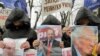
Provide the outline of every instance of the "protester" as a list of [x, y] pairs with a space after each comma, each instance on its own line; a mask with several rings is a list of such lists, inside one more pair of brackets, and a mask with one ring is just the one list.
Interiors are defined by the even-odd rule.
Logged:
[[41, 25], [61, 25], [61, 23], [56, 17], [52, 15], [48, 15], [44, 21], [43, 21]]
[[[21, 38], [26, 38], [27, 40], [26, 42], [22, 44], [21, 48], [24, 48], [24, 49], [32, 47], [32, 45], [31, 42], [33, 42], [33, 40], [37, 39], [36, 32], [34, 30], [31, 29], [31, 27], [30, 27], [30, 20], [29, 17], [27, 16], [27, 14], [25, 14], [25, 12], [22, 10], [18, 8], [13, 9], [12, 11], [8, 17], [5, 23], [5, 26], [7, 30], [5, 31], [5, 33], [3, 34], [3, 40], [4, 38], [21, 39]], [[30, 37], [35, 38], [31, 40], [31, 39], [29, 39]], [[28, 39], [27, 38], [28, 38]], [[29, 44], [30, 44], [30, 45]]]
[[[100, 26], [99, 28], [100, 23], [100, 19], [98, 17], [94, 16], [92, 12], [88, 9], [84, 7], [81, 7], [78, 12], [76, 16], [75, 21], [74, 20], [75, 25], [81, 25], [85, 26], [83, 25], [92, 26], [98, 26], [98, 29], [99, 35], [100, 37]], [[100, 38], [99, 37], [99, 42], [100, 42]]]
[[[75, 20], [74, 24], [75, 22], [75, 25], [81, 25], [94, 26], [98, 26], [98, 42], [100, 42], [100, 18], [97, 17], [93, 15], [92, 11], [89, 10], [89, 9], [82, 7], [81, 7], [76, 16]], [[98, 54], [100, 54], [99, 52]]]
[[[57, 18], [52, 15], [48, 15], [46, 19], [45, 19], [41, 25], [61, 25], [60, 21], [56, 19]], [[39, 43], [43, 41], [35, 40], [33, 43], [33, 47], [37, 47], [36, 48], [38, 51], [38, 53], [42, 53], [42, 56], [46, 56], [44, 53], [46, 52], [42, 49], [45, 49], [41, 47], [43, 47], [42, 44]], [[63, 42], [60, 42], [59, 46], [62, 47], [63, 47]], [[31, 39], [32, 39], [32, 38], [31, 37]]]
[[[52, 15], [51, 15], [47, 16], [47, 17], [43, 22], [41, 25], [60, 25], [61, 24], [59, 20], [55, 19], [57, 18]], [[34, 45], [32, 45], [35, 38], [36, 41], [37, 35], [34, 31], [31, 31], [30, 35], [29, 33], [29, 38], [27, 39], [30, 43], [31, 47]], [[28, 45], [27, 41], [26, 43], [23, 43], [22, 47], [23, 46], [27, 46], [25, 45], [23, 44], [26, 44], [27, 43]], [[34, 38], [33, 36], [34, 34]], [[36, 43], [36, 45], [37, 45], [37, 44]]]
[[[60, 21], [54, 16], [52, 15], [48, 15], [46, 19], [45, 19], [41, 25], [61, 25], [62, 26]], [[63, 33], [61, 34], [63, 34], [61, 40], [62, 38], [62, 42], [60, 46], [63, 47], [65, 47], [64, 42], [66, 42], [65, 38], [66, 38]], [[70, 40], [69, 39], [69, 41], [70, 41]]]
[[70, 35], [72, 30], [71, 31], [71, 27], [67, 26], [69, 27], [64, 27], [63, 29], [63, 33], [62, 40], [64, 43], [64, 47], [66, 48], [67, 47], [71, 47], [71, 39]]
[[[52, 15], [48, 15], [46, 19], [43, 21], [41, 25], [61, 25], [60, 21], [54, 16]], [[30, 39], [32, 39], [31, 37]], [[36, 41], [37, 41], [37, 40], [36, 39]], [[37, 45], [37, 44], [36, 43], [36, 45]]]

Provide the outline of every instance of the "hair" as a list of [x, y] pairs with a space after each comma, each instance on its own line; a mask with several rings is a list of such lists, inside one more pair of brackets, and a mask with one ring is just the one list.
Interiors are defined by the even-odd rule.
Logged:
[[50, 30], [52, 30], [54, 34], [55, 34], [55, 33], [54, 29], [53, 29], [49, 27], [47, 31], [48, 32]]
[[75, 26], [75, 27], [72, 33], [71, 32], [71, 37], [72, 43], [76, 37], [78, 39], [81, 37], [79, 36], [86, 35], [88, 34], [83, 33], [84, 29], [88, 27], [90, 29], [92, 30], [90, 31], [93, 31], [95, 35], [99, 36], [97, 35], [98, 31], [97, 29], [98, 29], [96, 26], [92, 27], [93, 26]]

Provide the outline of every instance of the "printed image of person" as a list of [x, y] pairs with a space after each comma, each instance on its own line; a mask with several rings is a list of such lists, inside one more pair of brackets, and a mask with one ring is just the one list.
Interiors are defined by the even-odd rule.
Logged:
[[[76, 26], [76, 27], [71, 34], [72, 42], [71, 47], [72, 45], [72, 56], [94, 56], [95, 55], [96, 56], [98, 54], [94, 54], [92, 53], [97, 51], [95, 50], [94, 52], [94, 50], [96, 47], [98, 43], [98, 38], [96, 37], [98, 37], [97, 33], [98, 35], [97, 28], [97, 27], [83, 26]], [[80, 29], [80, 30], [79, 31], [79, 29]]]
[[[43, 41], [43, 43], [49, 49], [46, 51], [47, 56], [49, 55], [49, 56], [51, 56], [51, 54], [53, 55], [51, 52], [52, 52], [52, 49], [53, 47], [60, 47], [60, 42], [54, 39], [55, 38], [55, 33], [53, 29], [48, 29], [48, 31], [47, 31], [47, 40], [46, 41]], [[51, 53], [51, 54], [50, 54]]]
[[[48, 27], [47, 34], [47, 39], [43, 41], [40, 41], [36, 40], [33, 42], [33, 46], [36, 46], [34, 47], [41, 45], [42, 45], [43, 48], [42, 51], [44, 54], [44, 56], [62, 56], [62, 51], [60, 50], [62, 50], [60, 46], [61, 42], [56, 40], [55, 39], [55, 31], [53, 29], [49, 28]], [[40, 43], [41, 42], [43, 43]]]

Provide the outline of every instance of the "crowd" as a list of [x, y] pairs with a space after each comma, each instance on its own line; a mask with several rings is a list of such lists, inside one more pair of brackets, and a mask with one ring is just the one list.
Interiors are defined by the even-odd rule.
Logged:
[[[26, 38], [27, 40], [23, 43], [21, 44], [20, 48], [26, 50], [30, 49], [34, 49], [38, 50], [39, 54], [41, 54], [43, 56], [60, 56], [62, 55], [61, 50], [63, 48], [71, 47], [71, 34], [72, 36], [71, 32], [75, 32], [73, 31], [73, 27], [68, 26], [62, 27], [62, 36], [61, 40], [63, 41], [60, 42], [55, 40], [54, 37], [55, 36], [54, 31], [53, 29], [49, 29], [47, 32], [47, 38], [49, 38], [45, 41], [42, 41], [44, 42], [38, 40], [37, 33], [35, 30], [30, 27], [30, 20], [31, 20], [28, 16], [23, 10], [16, 8], [15, 9], [14, 8], [8, 17], [5, 23], [6, 30], [5, 31], [1, 29], [0, 30], [0, 48], [4, 49], [8, 49], [9, 50], [13, 48], [11, 46], [7, 46], [3, 41], [4, 38], [8, 38], [17, 39]], [[100, 26], [99, 28], [100, 23], [100, 19], [98, 17], [94, 16], [92, 12], [86, 8], [82, 7], [81, 7], [76, 16], [74, 23], [75, 25], [88, 26], [98, 26], [98, 39], [99, 41], [97, 42], [100, 42]], [[62, 26], [61, 22], [54, 16], [52, 15], [48, 15], [46, 19], [43, 21], [41, 25], [60, 25]], [[97, 54], [100, 54], [100, 43], [98, 43], [97, 46]], [[87, 52], [87, 49], [83, 49], [86, 50], [84, 53], [85, 55], [85, 52]], [[51, 50], [51, 46], [55, 48], [53, 48]], [[73, 54], [71, 55], [75, 56], [78, 54], [73, 55]], [[86, 32], [87, 34], [88, 36], [88, 31]], [[84, 34], [83, 32], [80, 33]], [[49, 47], [49, 48], [46, 47], [50, 46]], [[78, 30], [80, 30], [79, 28]], [[73, 50], [72, 51], [73, 53]]]

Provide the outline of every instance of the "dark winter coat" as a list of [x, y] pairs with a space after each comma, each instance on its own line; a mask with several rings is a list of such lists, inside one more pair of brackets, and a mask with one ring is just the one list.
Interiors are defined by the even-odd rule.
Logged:
[[56, 17], [52, 15], [48, 15], [46, 19], [45, 19], [41, 25], [61, 25], [61, 23]]
[[[5, 25], [6, 29], [7, 29], [3, 35], [3, 38], [10, 38], [14, 39], [27, 38], [27, 40], [30, 44], [32, 48], [32, 42], [37, 39], [37, 35], [35, 31], [31, 29], [30, 24], [30, 20], [28, 16], [26, 15], [28, 14], [24, 14], [26, 13], [22, 10], [18, 8], [13, 9], [12, 11], [8, 17], [5, 23]], [[22, 27], [21, 25], [17, 30], [16, 27], [13, 23], [15, 21], [17, 21], [17, 20], [21, 22], [22, 23]], [[32, 38], [34, 39], [29, 39]]]

